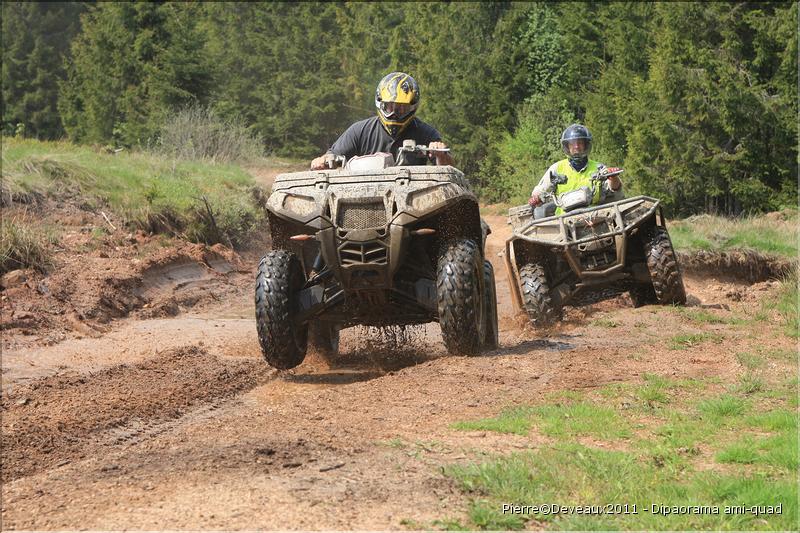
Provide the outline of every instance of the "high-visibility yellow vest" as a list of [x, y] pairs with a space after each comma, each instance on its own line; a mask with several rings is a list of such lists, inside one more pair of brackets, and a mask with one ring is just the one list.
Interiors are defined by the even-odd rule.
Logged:
[[[572, 191], [584, 186], [591, 188], [591, 176], [599, 170], [601, 164], [597, 161], [589, 160], [585, 168], [579, 172], [574, 169], [569, 163], [569, 159], [565, 159], [558, 162], [556, 172], [567, 177], [567, 183], [557, 186], [556, 195]], [[598, 184], [592, 202], [593, 205], [600, 203], [601, 195], [601, 188]], [[563, 210], [559, 206], [555, 212], [556, 215], [563, 214]]]

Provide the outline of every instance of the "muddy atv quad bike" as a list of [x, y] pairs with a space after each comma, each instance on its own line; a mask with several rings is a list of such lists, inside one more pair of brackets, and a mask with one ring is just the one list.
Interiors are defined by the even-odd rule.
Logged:
[[547, 326], [560, 319], [564, 305], [582, 305], [629, 292], [635, 306], [655, 303], [664, 305], [685, 304], [686, 296], [679, 264], [668, 233], [660, 202], [652, 197], [639, 196], [601, 205], [589, 207], [597, 189], [608, 177], [621, 173], [623, 169], [601, 168], [591, 179], [591, 187], [584, 187], [560, 195], [556, 193], [557, 186], [566, 182], [566, 176], [551, 175], [552, 190], [542, 196], [545, 201], [551, 200], [563, 210], [563, 214], [537, 219], [533, 219], [533, 210], [529, 205], [509, 209], [509, 222], [512, 226], [512, 236], [506, 241], [505, 260], [510, 283], [514, 304], [518, 310], [525, 311], [534, 326]]
[[283, 370], [295, 367], [303, 361], [309, 341], [326, 356], [336, 354], [340, 329], [356, 325], [376, 326], [409, 325], [439, 321], [448, 352], [469, 355], [497, 347], [498, 335], [494, 272], [484, 255], [484, 244], [490, 228], [479, 216], [478, 204], [462, 172], [450, 166], [416, 166], [404, 164], [409, 154], [428, 155], [433, 150], [406, 140], [394, 161], [390, 154], [377, 154], [344, 161], [340, 157], [329, 160], [329, 169], [277, 175], [267, 205], [273, 248], [259, 263], [255, 296], [257, 328], [263, 355], [270, 365]]

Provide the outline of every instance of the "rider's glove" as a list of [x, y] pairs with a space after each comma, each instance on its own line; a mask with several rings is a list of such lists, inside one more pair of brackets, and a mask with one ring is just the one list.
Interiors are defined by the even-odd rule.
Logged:
[[529, 206], [533, 207], [537, 207], [537, 206], [542, 204], [542, 202], [538, 194], [534, 192], [531, 196], [528, 201]]

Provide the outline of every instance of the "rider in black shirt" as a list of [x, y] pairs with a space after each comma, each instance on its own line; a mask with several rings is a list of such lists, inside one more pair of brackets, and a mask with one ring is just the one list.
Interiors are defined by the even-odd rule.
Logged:
[[[375, 101], [378, 111], [377, 116], [354, 123], [336, 140], [327, 153], [313, 160], [311, 164], [311, 170], [319, 170], [325, 168], [326, 161], [335, 155], [343, 156], [349, 159], [356, 156], [369, 155], [381, 152], [391, 153], [394, 158], [405, 139], [413, 139], [418, 145], [426, 145], [430, 148], [446, 148], [437, 130], [414, 116], [419, 103], [419, 88], [415, 80], [408, 74], [396, 72], [384, 77], [377, 87]], [[448, 152], [434, 152], [437, 165], [454, 165], [453, 159]], [[409, 163], [422, 165], [426, 163], [425, 157], [411, 154]]]

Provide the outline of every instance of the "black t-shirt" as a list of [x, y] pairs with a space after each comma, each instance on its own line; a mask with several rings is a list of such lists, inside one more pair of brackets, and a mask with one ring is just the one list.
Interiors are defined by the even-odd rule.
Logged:
[[[397, 139], [392, 138], [386, 131], [380, 121], [379, 117], [375, 116], [370, 118], [354, 123], [336, 140], [329, 150], [330, 153], [344, 156], [348, 159], [357, 156], [370, 155], [380, 152], [389, 152], [396, 158], [398, 149], [406, 139], [413, 139], [417, 145], [426, 145], [435, 141], [441, 141], [441, 136], [436, 129], [415, 117], [403, 131], [399, 134]], [[410, 164], [424, 165], [427, 161], [425, 157], [414, 154], [408, 154]]]

